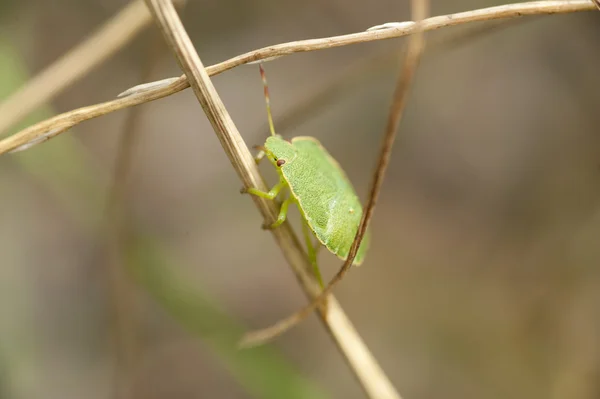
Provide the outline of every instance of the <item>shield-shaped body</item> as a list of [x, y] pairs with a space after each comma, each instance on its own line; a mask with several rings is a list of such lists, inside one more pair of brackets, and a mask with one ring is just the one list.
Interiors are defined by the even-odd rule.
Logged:
[[[338, 163], [316, 139], [311, 137], [295, 137], [289, 142], [278, 136], [271, 136], [266, 140], [265, 147], [272, 157], [270, 161], [276, 165], [279, 173], [288, 184], [291, 194], [295, 199], [301, 213], [319, 241], [342, 260], [346, 260], [362, 216], [362, 205], [352, 185]], [[353, 264], [360, 266], [368, 249], [370, 238], [370, 233], [368, 228]]]

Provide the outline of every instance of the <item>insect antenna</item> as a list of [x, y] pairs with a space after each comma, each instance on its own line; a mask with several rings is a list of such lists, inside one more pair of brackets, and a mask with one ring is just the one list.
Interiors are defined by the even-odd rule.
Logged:
[[270, 132], [272, 136], [276, 135], [271, 110], [270, 103], [270, 99], [267, 81], [265, 72], [262, 66], [262, 64], [259, 64], [259, 68], [264, 88], [264, 94], [266, 105], [268, 120], [269, 122]]

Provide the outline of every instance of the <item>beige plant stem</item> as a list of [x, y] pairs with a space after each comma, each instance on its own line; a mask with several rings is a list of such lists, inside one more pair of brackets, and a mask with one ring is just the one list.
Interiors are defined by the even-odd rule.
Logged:
[[[257, 187], [264, 190], [266, 187], [253, 158], [214, 87], [170, 0], [146, 0], [167, 42], [174, 53], [192, 88], [233, 166], [246, 187]], [[321, 319], [348, 362], [369, 398], [377, 399], [396, 398], [400, 397], [359, 336], [335, 299], [331, 298], [326, 309], [327, 317], [321, 312]], [[272, 233], [308, 296], [315, 297], [320, 291], [318, 283], [310, 272], [311, 266], [289, 224], [285, 223]], [[266, 221], [274, 221], [278, 212], [274, 203], [258, 197], [252, 197]]]
[[151, 22], [151, 17], [142, 0], [136, 0], [127, 5], [115, 16], [107, 22], [97, 31], [29, 81], [7, 100], [0, 104], [0, 135], [34, 110], [58, 94], [67, 87], [77, 81], [116, 52], [121, 49]]
[[[103, 103], [81, 108], [61, 114], [26, 128], [15, 134], [0, 141], [0, 155], [30, 144], [44, 141], [53, 137], [84, 121], [126, 108], [168, 96], [188, 88], [189, 84], [185, 75], [139, 93], [130, 89], [134, 94]], [[407, 25], [403, 27], [368, 31], [332, 37], [291, 42], [258, 49], [206, 68], [209, 77], [250, 62], [302, 52], [313, 51], [371, 41], [389, 39], [404, 36], [412, 33], [412, 26]], [[539, 1], [504, 5], [428, 18], [423, 23], [423, 29], [427, 31], [474, 22], [521, 17], [528, 15], [538, 15], [593, 11], [597, 9], [596, 0], [566, 0], [562, 1]], [[7, 104], [15, 104], [22, 103], [11, 98], [5, 103], [0, 105], [0, 110]], [[0, 119], [0, 133], [5, 125]], [[0, 118], [4, 115], [0, 111]]]

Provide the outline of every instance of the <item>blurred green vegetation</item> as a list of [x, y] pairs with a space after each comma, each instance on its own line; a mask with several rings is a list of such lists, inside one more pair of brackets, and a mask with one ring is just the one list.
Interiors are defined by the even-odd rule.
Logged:
[[[161, 243], [141, 232], [139, 238], [134, 235], [131, 247], [126, 249], [124, 266], [130, 271], [141, 289], [150, 296], [172, 316], [175, 322], [180, 324], [210, 347], [219, 361], [224, 363], [233, 376], [252, 397], [268, 399], [293, 398], [328, 398], [326, 394], [312, 382], [302, 376], [288, 361], [272, 348], [264, 347], [239, 352], [236, 345], [244, 330], [243, 326], [220, 308], [216, 302], [201, 292], [201, 287], [185, 284], [184, 279], [175, 277], [173, 266], [180, 263], [175, 252], [168, 251]], [[99, 218], [103, 213], [103, 193], [97, 182], [106, 180], [105, 171], [100, 170], [87, 155], [87, 151], [76, 139], [74, 130], [31, 151], [24, 151], [10, 158], [26, 176], [30, 176], [46, 190], [56, 196], [56, 201], [71, 214], [74, 221], [90, 233], [102, 226]], [[26, 342], [13, 336], [3, 336], [0, 346], [0, 389], [9, 390], [14, 381], [22, 381], [20, 373], [31, 374], [26, 364], [20, 368], [25, 356], [29, 356], [28, 362], [36, 363], [39, 354], [35, 350], [35, 334], [28, 334], [31, 341]], [[5, 40], [0, 40], [0, 100], [7, 97], [28, 79], [27, 68], [17, 49]], [[45, 107], [30, 116], [14, 130], [18, 130], [53, 114], [51, 107]], [[17, 398], [21, 395], [17, 389], [12, 397], [0, 391], [1, 398]], [[35, 385], [35, 375], [24, 379]]]
[[275, 351], [268, 347], [260, 347], [247, 350], [237, 350], [237, 344], [244, 330], [241, 323], [237, 323], [229, 316], [212, 300], [203, 295], [200, 287], [192, 287], [171, 273], [173, 263], [178, 263], [176, 254], [164, 251], [152, 240], [140, 235], [129, 251], [128, 264], [138, 283], [182, 325], [191, 333], [197, 335], [213, 349], [220, 359], [249, 392], [260, 398], [323, 398], [328, 397], [306, 379], [300, 376], [296, 370]]

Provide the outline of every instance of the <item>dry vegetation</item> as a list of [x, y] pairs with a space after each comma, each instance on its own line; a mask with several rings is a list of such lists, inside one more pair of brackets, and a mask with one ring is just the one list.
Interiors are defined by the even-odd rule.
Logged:
[[[115, 394], [122, 397], [163, 397], [147, 386], [158, 372], [170, 393], [188, 389], [201, 397], [327, 397], [321, 387], [299, 376], [308, 373], [337, 396], [358, 397], [360, 390], [328, 366], [339, 350], [368, 398], [399, 398], [395, 384], [406, 397], [544, 397], [595, 398], [600, 392], [600, 345], [595, 337], [600, 330], [597, 232], [599, 120], [596, 116], [599, 56], [594, 53], [597, 13], [582, 13], [576, 18], [544, 16], [597, 10], [597, 1], [542, 1], [499, 6], [426, 18], [442, 6], [413, 0], [411, 24], [331, 37], [362, 15], [330, 3], [312, 6], [313, 17], [326, 10], [339, 18], [317, 31], [328, 37], [271, 45], [205, 68], [201, 60], [222, 56], [222, 49], [204, 50], [203, 46], [229, 46], [227, 39], [203, 41], [213, 31], [241, 37], [248, 28], [258, 44], [265, 27], [244, 26], [247, 10], [236, 10], [233, 18], [212, 26], [209, 17], [183, 24], [169, 0], [133, 1], [95, 33], [0, 103], [0, 133], [9, 129], [42, 104], [71, 109], [142, 81], [155, 80], [173, 55], [185, 75], [129, 91], [117, 99], [59, 114], [28, 125], [0, 140], [0, 161], [5, 204], [3, 241], [6, 314], [28, 314], [29, 322], [7, 315], [1, 337], [11, 348], [0, 347], [9, 374], [8, 397], [40, 397], [47, 382], [76, 379], [81, 387], [56, 387], [53, 394], [63, 396], [104, 386], [102, 372], [114, 371]], [[333, 296], [319, 309], [320, 319], [334, 342], [323, 340], [309, 322], [282, 339], [288, 360], [266, 347], [241, 352], [235, 347], [243, 329], [236, 320], [254, 315], [248, 325], [268, 324], [301, 304], [280, 264], [285, 258], [309, 299], [319, 294], [303, 250], [288, 223], [272, 232], [283, 258], [258, 231], [259, 222], [247, 207], [247, 198], [232, 198], [238, 187], [205, 133], [211, 126], [243, 185], [266, 187], [246, 143], [260, 142], [265, 134], [245, 127], [262, 124], [259, 82], [253, 67], [218, 81], [208, 77], [260, 59], [269, 63], [275, 94], [276, 125], [284, 135], [300, 133], [303, 127], [278, 125], [277, 110], [289, 104], [285, 120], [313, 118], [326, 143], [365, 195], [364, 230], [381, 195], [374, 222], [376, 244], [366, 265], [338, 288], [358, 320], [356, 329]], [[79, 350], [63, 340], [76, 323], [74, 302], [86, 303], [80, 339], [98, 330], [114, 337], [103, 368], [100, 357], [86, 364], [89, 382], [65, 353]], [[539, 15], [535, 23], [497, 24], [490, 35], [479, 26], [434, 41], [418, 75], [425, 33], [440, 28]], [[144, 309], [158, 312], [150, 298], [203, 340], [218, 362], [212, 362], [165, 319], [153, 326]], [[16, 42], [0, 42], [6, 88], [21, 81]], [[399, 74], [395, 64], [401, 52], [395, 42], [380, 43], [377, 52], [351, 52], [358, 44], [409, 35]], [[92, 71], [140, 35], [153, 19], [163, 35], [149, 33], [115, 64]], [[179, 379], [179, 368], [224, 378], [218, 364], [225, 364], [237, 385], [206, 377], [202, 384]], [[143, 105], [191, 87], [211, 124], [199, 122], [189, 97]], [[48, 21], [19, 4], [11, 6], [26, 22], [6, 25], [16, 38], [31, 20]], [[320, 51], [309, 61], [286, 55], [343, 47], [333, 60]], [[264, 219], [274, 219], [276, 205], [253, 198]], [[278, 333], [299, 321], [318, 305], [314, 304], [276, 327]], [[307, 82], [307, 70], [315, 82], [313, 92], [303, 93], [304, 83], [286, 83], [286, 74]], [[266, 8], [257, 13], [267, 21], [295, 14], [270, 11]], [[187, 4], [183, 16], [206, 14], [201, 4]], [[406, 107], [398, 156], [390, 155]], [[393, 74], [399, 75], [390, 110], [388, 104]], [[74, 127], [87, 130], [81, 139], [63, 133]], [[121, 121], [112, 113], [135, 105]], [[80, 90], [60, 95], [66, 88], [81, 80]], [[49, 319], [34, 317], [37, 302]], [[192, 285], [179, 285], [176, 274], [185, 275]], [[77, 290], [62, 292], [60, 283], [77, 285]], [[41, 25], [33, 40], [43, 42], [41, 33], [49, 28]], [[26, 349], [36, 345], [46, 348], [48, 355]], [[165, 374], [170, 355], [178, 366]], [[341, 105], [345, 108], [327, 117], [322, 114]], [[77, 124], [101, 116], [94, 126]], [[75, 258], [78, 238], [85, 249]], [[40, 2], [38, 13], [53, 12]], [[106, 345], [93, 338], [96, 352]], [[37, 287], [27, 274], [40, 275]], [[260, 339], [272, 336], [274, 331], [261, 331]], [[392, 15], [374, 6], [375, 15]], [[59, 314], [64, 301], [70, 316]], [[116, 153], [112, 174], [104, 170], [113, 160]], [[324, 257], [332, 271], [337, 261]], [[306, 106], [293, 102], [304, 94]], [[367, 61], [343, 68], [360, 57]], [[234, 120], [244, 120], [244, 129], [236, 127]], [[304, 364], [303, 374], [291, 364]], [[373, 342], [373, 355], [365, 343]]]

